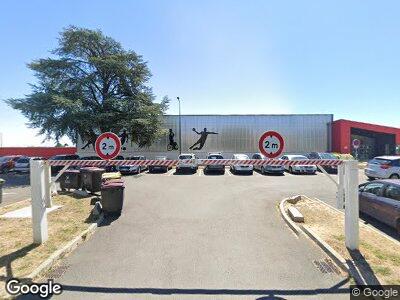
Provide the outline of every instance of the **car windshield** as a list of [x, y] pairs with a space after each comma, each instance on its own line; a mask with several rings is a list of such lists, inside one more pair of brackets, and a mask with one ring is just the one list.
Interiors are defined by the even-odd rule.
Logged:
[[240, 155], [236, 155], [235, 158], [239, 160], [246, 160], [250, 158], [246, 155], [244, 154], [238, 154]]
[[27, 158], [22, 158], [18, 159], [17, 163], [29, 163], [29, 159]]
[[191, 155], [180, 155], [179, 158], [180, 159], [182, 160], [187, 159], [191, 159], [194, 157]]
[[321, 160], [322, 159], [337, 159], [337, 157], [330, 153], [320, 153]]
[[127, 158], [129, 160], [141, 160], [141, 157], [139, 156], [135, 156]]
[[221, 155], [210, 155], [209, 154], [208, 159], [223, 159], [223, 156]]
[[290, 159], [291, 160], [296, 160], [294, 161], [301, 160], [308, 160], [308, 158], [304, 156], [295, 156]]
[[376, 158], [372, 159], [369, 163], [372, 164], [383, 165], [390, 164], [391, 162], [391, 160], [384, 159], [380, 158]]
[[166, 160], [166, 157], [164, 156], [157, 156], [156, 155], [155, 160]]

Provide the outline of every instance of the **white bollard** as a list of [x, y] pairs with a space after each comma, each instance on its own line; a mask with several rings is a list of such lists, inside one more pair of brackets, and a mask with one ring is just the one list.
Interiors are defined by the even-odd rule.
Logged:
[[44, 165], [44, 179], [45, 199], [45, 204], [46, 208], [48, 208], [52, 207], [52, 193], [51, 188], [52, 190], [51, 184], [52, 186], [51, 177], [51, 166], [45, 160]]
[[347, 248], [351, 250], [358, 250], [359, 246], [359, 206], [358, 183], [358, 161], [352, 160], [350, 161], [345, 161], [345, 182], [346, 186], [345, 201], [345, 243]]
[[43, 161], [36, 160], [32, 160], [30, 163], [30, 173], [31, 195], [32, 218], [33, 236], [33, 242], [36, 244], [40, 244], [44, 242], [48, 239], [48, 229], [46, 208], [45, 201], [45, 192], [44, 185], [45, 187], [44, 165]]
[[345, 184], [344, 169], [344, 165], [342, 164], [338, 166], [338, 185], [337, 196], [337, 203], [336, 205], [338, 209], [343, 209], [345, 196]]

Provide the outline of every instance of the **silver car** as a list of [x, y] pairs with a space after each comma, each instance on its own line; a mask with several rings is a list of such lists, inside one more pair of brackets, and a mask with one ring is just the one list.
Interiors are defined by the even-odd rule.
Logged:
[[[235, 174], [239, 172], [243, 172], [251, 174], [253, 174], [253, 165], [249, 165], [245, 164], [241, 165], [239, 164], [237, 165], [231, 165], [230, 168], [231, 172]], [[234, 154], [232, 157], [233, 160], [249, 160], [249, 159], [248, 155], [244, 154]]]
[[[120, 165], [122, 166], [118, 166], [117, 169], [121, 174], [139, 174], [143, 171], [147, 169], [147, 166], [129, 165]], [[141, 160], [145, 161], [147, 157], [143, 156], [133, 156], [131, 157], [127, 157], [126, 160]]]
[[[293, 174], [315, 174], [318, 168], [314, 165], [292, 165], [294, 166], [285, 165], [285, 170]], [[294, 161], [309, 160], [306, 156], [302, 155], [283, 155], [281, 159], [283, 160]]]
[[[198, 168], [198, 164], [197, 160], [196, 155], [192, 153], [187, 153], [189, 154], [180, 154], [178, 158], [178, 163], [176, 167], [176, 172], [180, 172], [185, 170], [189, 170], [194, 173], [196, 173]], [[191, 160], [191, 162], [184, 162], [184, 160]]]
[[[149, 167], [148, 168], [150, 173], [154, 172], [156, 170], [160, 170], [165, 172], [169, 172], [168, 171], [170, 167], [168, 166], [160, 165], [154, 164], [156, 165], [149, 165]], [[167, 160], [167, 157], [165, 156], [155, 156], [155, 160]]]
[[[254, 165], [254, 169], [260, 171], [263, 175], [266, 174], [276, 174], [283, 175], [285, 170], [286, 169], [282, 166], [266, 165]], [[262, 154], [260, 153], [255, 153], [254, 155], [253, 153], [252, 159], [257, 160], [264, 160], [268, 159]]]
[[400, 156], [380, 156], [376, 157], [368, 162], [367, 166], [364, 171], [367, 177], [372, 180], [377, 178], [382, 179], [400, 179]]

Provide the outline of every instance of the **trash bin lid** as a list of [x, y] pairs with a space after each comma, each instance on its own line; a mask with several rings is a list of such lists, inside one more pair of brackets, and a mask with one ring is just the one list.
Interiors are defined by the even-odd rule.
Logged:
[[115, 183], [120, 183], [124, 184], [124, 181], [121, 179], [109, 179], [104, 181], [103, 180], [103, 185], [105, 185]]
[[123, 189], [125, 188], [123, 183], [113, 182], [115, 183], [102, 184], [101, 188], [102, 190], [111, 189]]

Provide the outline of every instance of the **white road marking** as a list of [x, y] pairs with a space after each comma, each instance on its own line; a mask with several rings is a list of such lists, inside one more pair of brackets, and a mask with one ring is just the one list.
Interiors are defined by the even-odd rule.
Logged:
[[11, 192], [3, 192], [3, 195], [14, 195], [17, 193]]
[[203, 169], [198, 169], [198, 176], [203, 176]]
[[171, 176], [175, 171], [175, 169], [171, 169], [171, 170], [167, 172], [166, 176]]
[[231, 169], [229, 169], [224, 172], [228, 174], [228, 176], [232, 176], [232, 174], [230, 170]]
[[253, 175], [256, 176], [264, 176], [262, 175], [256, 171], [253, 171]]

